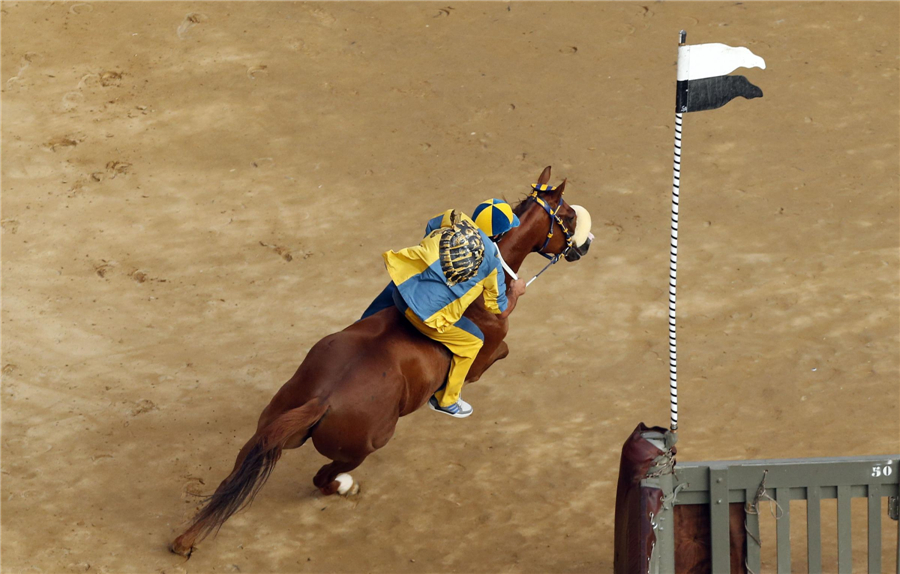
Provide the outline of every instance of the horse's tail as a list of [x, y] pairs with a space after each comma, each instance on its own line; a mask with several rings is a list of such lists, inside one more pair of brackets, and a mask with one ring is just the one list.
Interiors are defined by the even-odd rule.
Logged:
[[218, 530], [229, 517], [250, 504], [266, 482], [280, 457], [285, 446], [289, 439], [301, 432], [306, 432], [321, 419], [327, 410], [327, 405], [315, 398], [301, 406], [285, 412], [257, 433], [251, 441], [252, 446], [243, 461], [219, 487], [216, 492], [206, 499], [205, 505], [196, 516], [186, 534], [192, 531], [198, 541]]

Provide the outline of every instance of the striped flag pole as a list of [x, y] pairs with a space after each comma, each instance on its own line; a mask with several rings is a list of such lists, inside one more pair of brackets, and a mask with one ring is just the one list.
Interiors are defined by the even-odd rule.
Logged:
[[[669, 355], [670, 377], [670, 430], [677, 433], [678, 421], [677, 356], [676, 321], [677, 264], [680, 174], [680, 166], [682, 143], [682, 112], [676, 107], [674, 156], [673, 171], [672, 206], [671, 231], [669, 289]], [[682, 30], [679, 37], [679, 46], [684, 46], [686, 39], [686, 32]]]
[[748, 81], [743, 75], [727, 75], [740, 67], [765, 69], [765, 61], [745, 47], [733, 47], [718, 43], [703, 44], [690, 46], [685, 45], [686, 31], [680, 30], [677, 66], [675, 139], [670, 264], [669, 305], [670, 402], [671, 431], [676, 433], [678, 424], [676, 319], [676, 292], [679, 204], [680, 173], [682, 149], [682, 119], [684, 113], [718, 109], [737, 97], [752, 99], [764, 96], [762, 90]]

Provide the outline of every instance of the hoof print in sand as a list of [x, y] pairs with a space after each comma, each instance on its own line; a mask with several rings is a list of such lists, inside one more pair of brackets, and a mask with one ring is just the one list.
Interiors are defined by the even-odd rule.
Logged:
[[158, 407], [151, 401], [147, 399], [141, 399], [135, 403], [133, 407], [128, 414], [133, 417], [142, 414], [158, 409]]
[[293, 255], [288, 248], [281, 246], [272, 244], [268, 244], [260, 240], [259, 244], [272, 250], [284, 259], [284, 260], [289, 262], [293, 260]]

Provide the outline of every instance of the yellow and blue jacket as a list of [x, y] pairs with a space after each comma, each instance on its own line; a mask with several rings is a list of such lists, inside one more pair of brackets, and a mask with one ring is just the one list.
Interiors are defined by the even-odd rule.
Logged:
[[[485, 248], [483, 259], [474, 277], [449, 287], [440, 264], [439, 248], [440, 234], [430, 235], [436, 229], [450, 226], [452, 209], [431, 218], [426, 227], [426, 236], [419, 245], [397, 251], [388, 251], [383, 254], [386, 267], [391, 278], [404, 302], [424, 323], [440, 332], [459, 322], [466, 308], [483, 293], [486, 308], [494, 314], [499, 314], [506, 310], [508, 303], [505, 291], [505, 276], [496, 246], [484, 232], [480, 230]], [[460, 214], [462, 218], [475, 225], [467, 216]]]

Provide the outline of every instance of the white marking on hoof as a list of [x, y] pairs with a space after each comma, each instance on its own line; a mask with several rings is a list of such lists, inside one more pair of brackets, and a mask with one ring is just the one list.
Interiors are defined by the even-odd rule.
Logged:
[[341, 473], [335, 477], [335, 480], [339, 482], [338, 494], [346, 496], [358, 493], [359, 489], [359, 485], [352, 477], [352, 476], [346, 473]]

